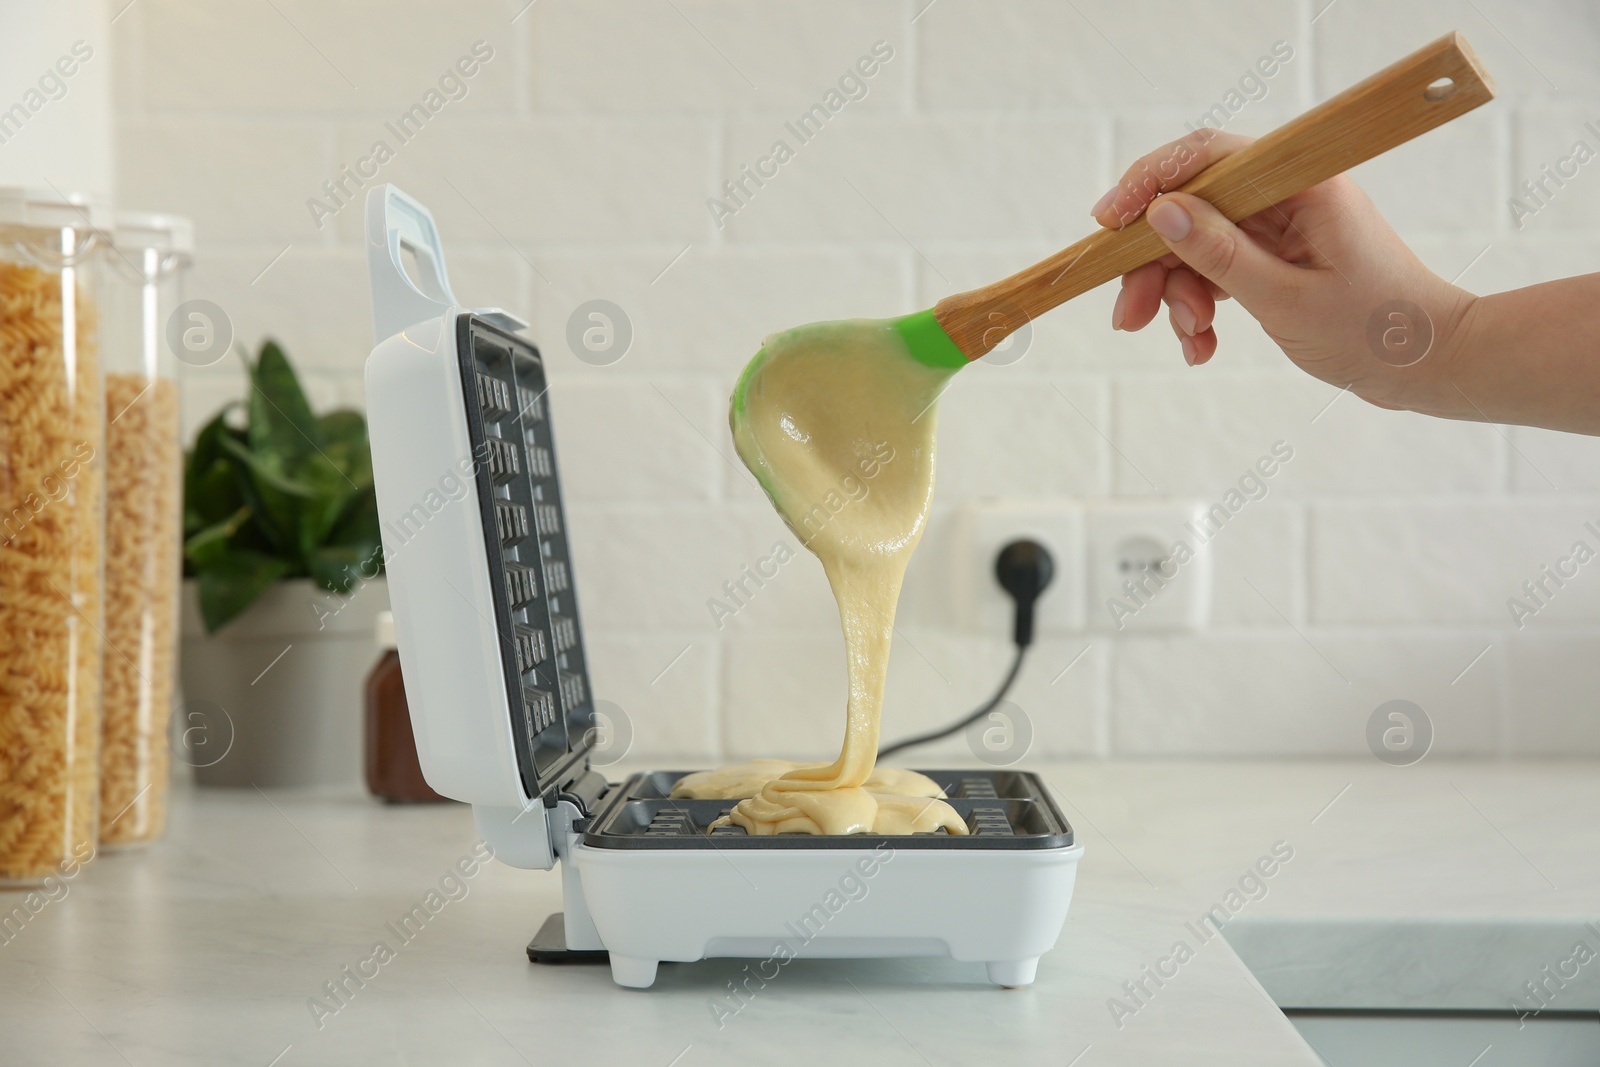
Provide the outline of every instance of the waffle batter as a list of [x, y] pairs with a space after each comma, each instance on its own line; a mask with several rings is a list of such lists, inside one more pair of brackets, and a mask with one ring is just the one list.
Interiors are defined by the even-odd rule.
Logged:
[[[741, 799], [729, 818], [752, 835], [797, 832], [818, 834], [947, 832], [965, 835], [965, 823], [943, 799], [938, 786], [923, 775], [895, 769], [875, 770], [883, 695], [897, 602], [907, 564], [924, 531], [933, 489], [936, 400], [953, 370], [930, 368], [912, 358], [899, 334], [885, 321], [855, 320], [807, 325], [766, 338], [764, 354], [746, 373], [745, 406], [731, 419], [736, 447], [792, 531], [820, 559], [838, 604], [847, 653], [848, 697], [845, 735], [840, 756], [829, 765], [759, 761], [688, 776], [674, 788], [674, 795]], [[843, 507], [832, 506], [874, 459], [879, 465], [866, 493]]]

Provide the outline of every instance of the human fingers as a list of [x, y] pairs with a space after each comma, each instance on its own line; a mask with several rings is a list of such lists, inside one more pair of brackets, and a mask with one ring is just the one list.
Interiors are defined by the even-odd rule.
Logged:
[[1181, 192], [1164, 195], [1148, 212], [1151, 227], [1189, 268], [1236, 298], [1258, 319], [1265, 313], [1295, 306], [1307, 272], [1285, 262], [1264, 248], [1207, 202]]
[[1163, 297], [1171, 312], [1173, 323], [1182, 336], [1193, 336], [1210, 328], [1214, 314], [1215, 303], [1208, 283], [1186, 265], [1167, 272]]
[[1181, 335], [1180, 344], [1185, 361], [1191, 366], [1198, 366], [1209, 361], [1217, 350], [1218, 339], [1213, 329], [1208, 329], [1190, 337]]
[[1159, 261], [1143, 265], [1123, 276], [1122, 288], [1113, 311], [1113, 328], [1130, 331], [1140, 330], [1152, 321], [1160, 309], [1168, 271]]
[[1133, 163], [1113, 187], [1091, 208], [1091, 215], [1104, 226], [1111, 228], [1122, 227], [1140, 216], [1157, 195], [1177, 188], [1204, 169], [1252, 142], [1253, 138], [1206, 128], [1202, 128], [1156, 149]]

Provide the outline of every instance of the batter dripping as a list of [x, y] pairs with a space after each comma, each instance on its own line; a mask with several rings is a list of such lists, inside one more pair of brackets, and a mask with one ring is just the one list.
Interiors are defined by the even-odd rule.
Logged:
[[[828, 834], [929, 832], [942, 826], [952, 834], [966, 834], [965, 823], [943, 799], [938, 786], [925, 776], [897, 769], [874, 770], [884, 687], [896, 608], [906, 565], [923, 532], [933, 491], [935, 401], [953, 370], [931, 368], [913, 359], [890, 323], [868, 319], [808, 325], [767, 338], [763, 358], [747, 371], [742, 412], [736, 408], [732, 421], [735, 445], [789, 527], [821, 561], [839, 608], [846, 646], [849, 692], [843, 751], [830, 765], [761, 761], [688, 776], [674, 787], [674, 796], [741, 798], [730, 819], [751, 834], [798, 832]], [[870, 489], [859, 497], [849, 489], [870, 471]], [[848, 506], [833, 506], [849, 494]]]

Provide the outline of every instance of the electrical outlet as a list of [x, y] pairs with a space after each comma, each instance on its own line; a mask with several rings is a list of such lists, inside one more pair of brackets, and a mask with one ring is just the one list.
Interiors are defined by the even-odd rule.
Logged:
[[1002, 548], [1015, 539], [1033, 539], [1046, 547], [1052, 556], [1054, 575], [1038, 602], [1034, 632], [1042, 634], [1084, 629], [1083, 563], [1084, 553], [1083, 510], [1078, 506], [1050, 501], [1016, 501], [996, 500], [965, 505], [958, 514], [958, 611], [968, 630], [1009, 639], [1014, 619], [1014, 603], [995, 580], [995, 562]]
[[1086, 518], [1088, 613], [1091, 628], [1108, 631], [1194, 629], [1204, 626], [1211, 614], [1212, 562], [1204, 536], [1204, 505], [1195, 502], [1127, 503], [1108, 502], [1089, 509]]

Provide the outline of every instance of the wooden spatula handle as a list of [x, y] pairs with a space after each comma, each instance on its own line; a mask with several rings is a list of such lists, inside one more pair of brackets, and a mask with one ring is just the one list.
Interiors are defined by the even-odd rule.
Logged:
[[[1449, 33], [1207, 168], [1179, 188], [1207, 201], [1233, 221], [1250, 216], [1432, 129], [1492, 99], [1493, 88], [1477, 57], [1459, 33]], [[1117, 230], [1101, 230], [1037, 264], [989, 286], [943, 299], [934, 307], [934, 316], [969, 360], [981, 357], [1022, 324], [1070, 299], [1166, 254], [1168, 249], [1143, 216]]]

